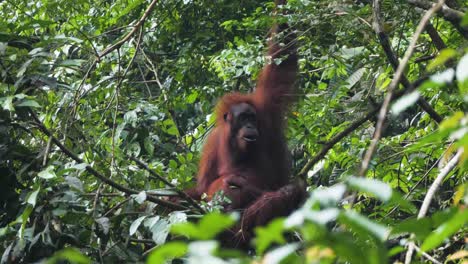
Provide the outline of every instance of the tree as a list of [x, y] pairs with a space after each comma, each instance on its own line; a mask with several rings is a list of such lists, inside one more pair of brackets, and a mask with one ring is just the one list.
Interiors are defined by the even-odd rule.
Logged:
[[[291, 1], [284, 7], [288, 14], [278, 18], [296, 29], [300, 60], [299, 103], [291, 111], [288, 126], [288, 137], [294, 165], [294, 177], [304, 177], [309, 187], [310, 197], [302, 208], [289, 217], [275, 220], [265, 227], [258, 228], [253, 253], [229, 252], [217, 248], [213, 238], [234, 222], [235, 216], [219, 214], [219, 200], [199, 204], [184, 196], [181, 190], [192, 185], [201, 146], [214, 121], [212, 113], [217, 98], [228, 91], [250, 91], [265, 60], [264, 54], [267, 32], [273, 22], [273, 1], [74, 1], [71, 8], [58, 1], [28, 1], [8, 0], [0, 3], [0, 147], [0, 246], [3, 262], [30, 262], [45, 259], [54, 262], [64, 259], [74, 262], [159, 262], [174, 258], [192, 261], [261, 259], [266, 262], [383, 263], [391, 261], [460, 262], [467, 256], [464, 239], [468, 217], [467, 153], [468, 141], [468, 108], [467, 1], [403, 1]], [[164, 197], [179, 194], [187, 203], [173, 204]]]

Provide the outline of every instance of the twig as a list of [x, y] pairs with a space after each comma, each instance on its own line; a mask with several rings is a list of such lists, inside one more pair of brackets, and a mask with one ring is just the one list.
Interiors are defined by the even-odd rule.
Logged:
[[[436, 160], [426, 172], [412, 187], [405, 195], [403, 200], [407, 200], [409, 197], [418, 186], [428, 177], [430, 172], [432, 171], [442, 158], [445, 154], [448, 151], [446, 150], [439, 159]], [[386, 217], [392, 214], [400, 205], [398, 204], [389, 211], [385, 216]]]
[[172, 187], [179, 195], [196, 208], [202, 211], [203, 213], [203, 210], [197, 202], [184, 192], [180, 190], [173, 184], [160, 175], [150, 168], [147, 164], [133, 156], [128, 156], [131, 160], [135, 162], [139, 167], [144, 169], [150, 173], [150, 174], [158, 179], [164, 183], [168, 186]]
[[[417, 219], [423, 218], [426, 215], [432, 199], [439, 187], [444, 178], [451, 172], [458, 162], [463, 152], [463, 148], [460, 148], [455, 155], [439, 173], [434, 181], [428, 190], [426, 195], [424, 199], [418, 214]], [[408, 246], [408, 250], [406, 254], [405, 260], [405, 264], [410, 264], [415, 246], [414, 242], [409, 242]], [[414, 234], [410, 237], [414, 238]]]
[[[299, 178], [306, 179], [307, 173], [312, 167], [326, 155], [331, 148], [345, 137], [358, 128], [367, 121], [374, 117], [382, 105], [381, 103], [359, 119], [353, 122], [346, 128], [341, 132], [332, 137], [330, 140], [324, 143], [322, 149], [313, 157], [307, 162], [298, 174]], [[393, 94], [392, 101], [397, 99], [403, 96], [407, 91], [406, 89], [397, 92]], [[412, 87], [418, 87], [428, 78], [424, 77], [417, 80], [410, 85]]]
[[[395, 71], [398, 69], [399, 63], [398, 59], [392, 49], [390, 41], [387, 35], [384, 31], [382, 24], [382, 20], [380, 16], [380, 5], [379, 1], [374, 1], [373, 8], [373, 23], [374, 29], [379, 38], [379, 41], [384, 51], [384, 52], [392, 67]], [[423, 97], [420, 97], [417, 102], [420, 107], [427, 113], [428, 113], [431, 118], [438, 123], [442, 122], [442, 118]], [[408, 92], [411, 92], [413, 89], [410, 82], [404, 74], [402, 74], [401, 79], [401, 83]], [[431, 26], [427, 25], [425, 29], [430, 31]], [[436, 34], [438, 36], [437, 31]]]
[[[359, 174], [360, 176], [364, 176], [368, 169], [371, 160], [381, 136], [382, 132], [383, 124], [390, 105], [391, 100], [394, 91], [400, 81], [401, 78], [410, 58], [413, 53], [418, 39], [432, 15], [443, 6], [444, 0], [438, 0], [440, 1], [430, 9], [425, 14], [418, 25], [404, 56], [396, 71], [393, 79], [389, 86], [381, 108], [379, 112], [378, 119], [373, 139], [372, 139], [369, 147], [365, 154]], [[374, 0], [374, 5], [379, 5], [379, 0]]]
[[101, 58], [121, 46], [133, 36], [138, 30], [142, 25], [146, 19], [150, 14], [154, 8], [158, 0], [153, 0], [145, 11], [143, 15], [138, 22], [134, 25], [132, 30], [123, 38], [119, 41], [113, 45], [107, 48], [98, 55], [98, 58]]
[[419, 247], [415, 246], [414, 246], [417, 251], [421, 253], [421, 255], [432, 262], [436, 264], [441, 264], [443, 263], [437, 260], [436, 259], [425, 252], [421, 251]]
[[318, 161], [325, 157], [325, 156], [330, 149], [342, 139], [352, 132], [358, 128], [367, 121], [371, 119], [377, 112], [379, 108], [375, 108], [367, 113], [367, 114], [354, 122], [341, 132], [337, 134], [328, 141], [324, 143], [322, 149], [313, 157], [309, 160], [299, 173], [299, 177], [306, 180], [307, 173]]
[[[121, 197], [124, 196], [120, 193], [100, 193], [99, 196], [102, 197]], [[82, 196], [89, 197], [93, 197], [97, 194], [95, 193], [84, 193], [79, 195], [81, 195]]]
[[128, 197], [127, 198], [117, 204], [111, 208], [105, 213], [104, 212], [103, 217], [106, 217], [119, 208], [127, 202], [132, 198]]
[[49, 137], [49, 140], [47, 142], [46, 149], [45, 147], [43, 161], [42, 166], [46, 166], [47, 164], [48, 156], [50, 152], [51, 143], [51, 139]]
[[88, 70], [85, 74], [78, 88], [75, 93], [74, 100], [73, 99], [74, 106], [71, 115], [73, 118], [78, 110], [78, 103], [79, 99], [85, 95], [89, 90], [80, 96], [81, 91], [83, 86], [91, 71], [101, 59], [101, 58], [110, 53], [121, 46], [133, 36], [141, 27], [146, 19], [154, 8], [158, 0], [153, 0], [145, 11], [145, 12], [138, 22], [134, 25], [132, 30], [122, 39], [113, 45], [107, 48], [99, 54], [96, 52], [97, 58], [93, 60]]
[[[460, 26], [460, 22], [462, 21], [464, 13], [457, 10], [451, 8], [446, 5], [442, 5], [440, 9], [437, 11], [439, 15], [443, 17], [443, 18], [451, 23], [459, 32], [464, 38], [468, 39], [468, 31], [467, 27], [464, 27]], [[408, 0], [408, 4], [409, 3], [417, 7], [427, 10], [434, 6], [434, 4], [432, 1], [422, 0]]]
[[[464, 14], [460, 11], [451, 8], [444, 4], [441, 9], [436, 12], [440, 13], [447, 21], [452, 22], [460, 23], [462, 20]], [[408, 4], [409, 3], [423, 9], [429, 10], [434, 4], [433, 2], [425, 0], [408, 0]]]
[[427, 56], [423, 56], [415, 59], [414, 62], [416, 64], [423, 62], [425, 62], [433, 59], [437, 56], [435, 55], [425, 55]]
[[[35, 113], [31, 109], [29, 112], [36, 123], [40, 131], [49, 137], [58, 148], [65, 154], [72, 159], [79, 163], [85, 163], [82, 159], [65, 147], [45, 126], [39, 119]], [[102, 174], [96, 170], [88, 164], [87, 164], [85, 168], [88, 172], [107, 184], [117, 189], [118, 190], [128, 194], [138, 194], [139, 191], [126, 187], [118, 183], [113, 181]], [[186, 207], [164, 200], [148, 195], [147, 196], [147, 200], [165, 207], [176, 210], [183, 210], [187, 209]]]
[[147, 244], [154, 244], [152, 245], [157, 244], [151, 239], [138, 239], [130, 238], [130, 242], [140, 243]]

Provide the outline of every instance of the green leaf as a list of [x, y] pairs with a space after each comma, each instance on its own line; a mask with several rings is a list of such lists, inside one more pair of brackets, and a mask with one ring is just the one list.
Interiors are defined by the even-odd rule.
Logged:
[[299, 247], [301, 245], [298, 243], [291, 243], [278, 248], [271, 251], [266, 254], [265, 255], [263, 259], [262, 263], [275, 264], [279, 264], [284, 259], [295, 252]]
[[392, 104], [391, 111], [392, 115], [396, 116], [407, 109], [408, 108], [416, 103], [420, 96], [420, 95], [419, 91], [415, 91], [411, 93], [406, 95], [405, 95], [397, 100], [393, 105]]
[[109, 218], [105, 217], [101, 217], [96, 219], [96, 224], [97, 222], [103, 231], [106, 236], [109, 232], [110, 228], [110, 222]]
[[24, 100], [15, 106], [20, 107], [31, 107], [38, 108], [42, 107], [34, 100], [30, 99], [26, 99]]
[[369, 249], [365, 250], [356, 243], [356, 240], [351, 234], [342, 232], [338, 232], [330, 235], [330, 241], [324, 241], [326, 245], [330, 246], [338, 257], [342, 260], [344, 260], [350, 263], [357, 264], [361, 264], [369, 263], [368, 259], [369, 255]]
[[186, 102], [189, 104], [191, 104], [195, 102], [198, 97], [198, 92], [196, 91], [194, 91], [187, 97]]
[[37, 197], [39, 193], [40, 189], [40, 187], [37, 188], [37, 189], [29, 193], [27, 200], [27, 203], [33, 205], [31, 206], [35, 207], [37, 201]]
[[461, 119], [464, 118], [464, 113], [461, 111], [457, 111], [459, 112], [456, 112], [451, 116], [448, 118], [442, 121], [439, 127], [440, 127], [440, 130], [450, 130], [458, 127], [460, 124]]
[[153, 142], [150, 137], [146, 137], [144, 140], [144, 147], [146, 151], [147, 151], [149, 156], [153, 156], [154, 154], [154, 146]]
[[356, 71], [349, 77], [347, 81], [348, 85], [347, 86], [348, 88], [352, 88], [355, 84], [359, 82], [364, 74], [367, 70], [366, 68], [361, 68]]
[[198, 225], [189, 222], [172, 225], [171, 232], [172, 233], [186, 236], [190, 238], [195, 239], [205, 240], [214, 238], [217, 234], [228, 228], [234, 224], [236, 219], [231, 215], [225, 215], [218, 212], [214, 212], [204, 216], [199, 222]]
[[30, 65], [32, 63], [33, 59], [30, 59], [28, 60], [21, 66], [16, 75], [17, 78], [23, 77], [24, 75], [24, 74]]
[[363, 216], [353, 211], [345, 211], [340, 214], [339, 221], [348, 226], [360, 235], [364, 235], [361, 232], [363, 231], [372, 235], [377, 238], [381, 241], [385, 241], [390, 233], [390, 230], [384, 226], [374, 222]]
[[468, 13], [467, 11], [463, 17], [461, 24], [461, 26], [466, 27], [464, 26], [468, 26]]
[[152, 234], [152, 238], [154, 242], [158, 245], [165, 243], [170, 230], [171, 226], [167, 220], [165, 219], [160, 219], [160, 220], [156, 222], [157, 223], [153, 225], [150, 230]]
[[427, 71], [431, 71], [437, 67], [444, 64], [445, 63], [450, 59], [456, 56], [457, 54], [457, 52], [455, 50], [449, 48], [441, 50], [437, 57], [427, 66]]
[[18, 217], [17, 222], [22, 224], [21, 225], [20, 230], [19, 229], [18, 235], [20, 238], [24, 238], [24, 234], [26, 226], [26, 225], [28, 222], [28, 220], [34, 208], [33, 206], [29, 205], [28, 204], [22, 214]]
[[65, 248], [55, 253], [46, 263], [51, 263], [49, 264], [57, 263], [61, 263], [65, 260], [68, 262], [81, 264], [85, 264], [92, 263], [91, 260], [77, 249], [73, 248]]
[[200, 231], [199, 233], [197, 226], [194, 223], [190, 222], [184, 222], [186, 223], [181, 223], [173, 225], [171, 228], [171, 233], [176, 234], [182, 235], [186, 237], [195, 239], [198, 238], [202, 237], [204, 235], [200, 235]]
[[332, 206], [336, 206], [343, 197], [346, 191], [346, 185], [340, 183], [330, 187], [320, 187], [312, 191], [311, 196], [310, 194], [311, 199], [317, 200], [320, 204], [326, 207]]
[[457, 66], [456, 73], [456, 77], [459, 82], [464, 82], [468, 80], [468, 53], [461, 58]]
[[54, 167], [52, 166], [48, 166], [46, 169], [38, 173], [38, 177], [48, 180], [56, 177], [56, 175], [54, 171]]
[[0, 99], [3, 99], [2, 106], [3, 109], [8, 111], [13, 112], [14, 110], [13, 101], [14, 97], [13, 96], [10, 96], [1, 98]]
[[432, 249], [436, 247], [441, 244], [444, 240], [448, 238], [454, 234], [464, 226], [468, 221], [468, 210], [464, 209], [460, 209], [455, 215], [447, 221], [442, 224], [427, 237], [421, 246], [421, 251], [427, 251]]
[[136, 232], [138, 228], [141, 225], [142, 221], [148, 216], [142, 216], [140, 217], [134, 221], [132, 223], [129, 230], [129, 235], [132, 236]]
[[85, 61], [86, 60], [76, 59], [67, 59], [69, 60], [65, 60], [61, 62], [60, 62], [58, 66], [65, 67], [80, 67]]
[[284, 223], [284, 219], [276, 219], [264, 227], [258, 227], [255, 229], [256, 237], [255, 243], [258, 254], [262, 254], [272, 243], [278, 243], [283, 244], [286, 242], [283, 236]]
[[187, 252], [188, 248], [187, 244], [182, 242], [168, 242], [168, 243], [161, 246], [152, 251], [149, 255], [147, 261], [148, 264], [154, 264], [167, 263], [166, 261], [184, 256]]
[[135, 196], [135, 201], [140, 204], [141, 204], [145, 201], [146, 201], [147, 196], [145, 191], [142, 191]]
[[84, 190], [83, 183], [79, 178], [71, 176], [66, 176], [65, 179], [66, 183], [73, 189], [75, 189], [81, 192], [85, 191]]
[[415, 234], [417, 239], [422, 239], [426, 237], [431, 231], [431, 223], [430, 219], [426, 218], [416, 219], [417, 218], [412, 218], [410, 219], [406, 219], [394, 226], [391, 232], [391, 234], [395, 235], [402, 234], [408, 234], [413, 233]]
[[348, 177], [346, 181], [349, 185], [351, 187], [372, 195], [380, 199], [381, 201], [386, 202], [390, 200], [392, 196], [392, 191], [391, 187], [387, 184], [379, 180], [360, 177]]
[[163, 121], [164, 126], [165, 130], [165, 132], [169, 134], [170, 135], [174, 136], [178, 136], [180, 135], [178, 130], [173, 120], [171, 119], [167, 119]]

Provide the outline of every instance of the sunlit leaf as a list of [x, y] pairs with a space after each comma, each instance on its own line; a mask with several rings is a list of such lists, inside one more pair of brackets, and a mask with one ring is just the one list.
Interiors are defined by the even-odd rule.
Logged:
[[230, 215], [225, 215], [217, 212], [213, 212], [204, 216], [199, 222], [198, 225], [189, 222], [173, 225], [171, 229], [171, 233], [187, 236], [191, 238], [200, 239], [210, 239], [215, 237], [219, 233], [225, 229], [231, 226], [235, 223], [235, 219]]
[[38, 173], [38, 177], [48, 180], [49, 179], [55, 178], [56, 176], [54, 171], [54, 167], [52, 166], [48, 166], [46, 169]]
[[449, 48], [442, 50], [438, 55], [427, 67], [427, 71], [431, 71], [437, 67], [444, 64], [446, 62], [450, 59], [454, 57], [458, 53], [454, 50]]
[[456, 77], [459, 82], [463, 82], [467, 80], [468, 78], [468, 54], [465, 54], [460, 60], [457, 66], [456, 75]]
[[392, 192], [393, 192], [390, 186], [385, 183], [378, 180], [360, 177], [351, 177], [347, 178], [347, 183], [352, 187], [364, 192], [371, 194], [376, 197], [385, 202], [390, 200], [392, 196]]
[[110, 223], [109, 218], [105, 217], [101, 217], [97, 219], [96, 220], [96, 221], [102, 229], [104, 233], [105, 234], [107, 235], [109, 231], [110, 227]]
[[464, 226], [468, 221], [468, 210], [461, 209], [455, 214], [447, 221], [442, 224], [435, 230], [426, 238], [421, 246], [421, 251], [427, 251], [432, 249], [441, 244], [444, 240], [448, 238], [454, 234]]
[[28, 107], [39, 108], [41, 107], [35, 100], [27, 99], [25, 100], [23, 100], [15, 106], [19, 107]]
[[138, 228], [141, 225], [142, 221], [148, 216], [142, 216], [138, 218], [134, 221], [132, 223], [129, 230], [129, 235], [131, 236], [136, 233], [136, 232]]
[[150, 253], [148, 257], [147, 262], [149, 264], [156, 264], [165, 263], [166, 260], [168, 260], [176, 258], [181, 257], [187, 253], [188, 247], [186, 243], [180, 242], [174, 241], [176, 242], [170, 242], [163, 245], [157, 248]]
[[399, 223], [395, 226], [393, 228], [391, 231], [392, 234], [411, 234], [411, 233], [415, 234], [418, 239], [421, 239], [426, 237], [431, 231], [431, 223], [429, 219], [427, 218], [415, 219], [417, 218], [412, 218], [410, 219], [406, 219]]
[[263, 262], [264, 263], [274, 264], [279, 263], [288, 256], [293, 253], [299, 248], [299, 244], [295, 243], [291, 243], [278, 248], [271, 251], [264, 255]]
[[390, 230], [384, 226], [374, 222], [363, 216], [353, 211], [348, 210], [342, 213], [340, 220], [343, 223], [347, 225], [351, 228], [358, 232], [364, 230], [369, 233], [372, 234], [381, 241], [383, 241], [387, 238], [390, 233]]
[[409, 107], [415, 104], [419, 98], [421, 94], [417, 91], [415, 91], [411, 93], [404, 96], [400, 98], [392, 105], [391, 109], [391, 113], [396, 116], [397, 115], [404, 111]]
[[142, 191], [135, 196], [135, 201], [140, 204], [141, 204], [145, 201], [146, 201], [147, 196], [145, 191]]
[[57, 263], [61, 263], [65, 260], [68, 262], [72, 263], [83, 264], [92, 263], [90, 259], [88, 257], [78, 250], [74, 248], [65, 248], [55, 253], [46, 263], [51, 263], [49, 264]]
[[284, 219], [276, 219], [264, 227], [259, 227], [255, 229], [256, 235], [256, 243], [255, 241], [257, 252], [262, 255], [264, 251], [273, 243], [278, 243], [282, 244], [286, 242], [283, 236], [283, 232], [284, 224], [283, 226]]
[[37, 188], [37, 189], [29, 193], [27, 200], [27, 203], [32, 205], [34, 208], [36, 205], [37, 199], [40, 189], [41, 188]]
[[2, 108], [5, 110], [10, 111], [14, 111], [13, 101], [14, 97], [10, 96], [2, 98], [0, 98], [0, 99], [4, 99], [2, 101]]

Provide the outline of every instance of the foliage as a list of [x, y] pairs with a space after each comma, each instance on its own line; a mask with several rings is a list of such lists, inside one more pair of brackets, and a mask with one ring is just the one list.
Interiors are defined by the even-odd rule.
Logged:
[[[383, 263], [404, 260], [409, 240], [420, 246], [415, 261], [428, 262], [428, 256], [447, 263], [462, 263], [468, 256], [466, 245], [468, 189], [468, 52], [467, 40], [468, 2], [464, 0], [447, 1], [448, 7], [458, 15], [455, 22], [440, 13], [430, 21], [445, 48], [440, 46], [428, 30], [423, 33], [404, 74], [415, 90], [399, 87], [376, 152], [364, 177], [357, 176], [363, 155], [373, 137], [376, 116], [393, 76], [394, 70], [373, 28], [372, 1], [324, 1], [290, 0], [284, 8], [288, 15], [273, 17], [274, 3], [270, 1], [209, 1], [171, 0], [159, 1], [148, 11], [151, 1], [73, 1], [41, 0], [31, 1], [5, 0], [0, 3], [0, 158], [0, 250], [2, 263], [25, 263], [43, 260], [50, 263], [131, 262], [159, 263], [173, 259], [191, 263], [259, 262], [267, 263]], [[205, 215], [191, 205], [183, 210], [168, 206], [164, 198], [192, 185], [203, 140], [213, 125], [212, 111], [218, 97], [229, 91], [250, 92], [265, 61], [263, 54], [268, 30], [276, 20], [284, 21], [297, 30], [300, 66], [296, 104], [289, 115], [287, 131], [295, 175], [306, 176], [310, 196], [305, 204], [289, 217], [274, 220], [269, 225], [257, 228], [252, 251], [244, 252], [220, 248], [214, 237], [238, 220], [238, 215], [220, 215], [218, 201], [202, 202]], [[404, 1], [381, 0], [382, 24], [395, 56], [402, 58], [424, 11]], [[455, 153], [463, 151], [454, 167], [448, 170], [436, 192], [429, 196], [432, 183], [447, 168]], [[421, 105], [422, 98], [444, 120], [439, 123]], [[431, 201], [426, 214], [416, 217], [426, 197]], [[144, 161], [146, 168], [134, 160]]]

